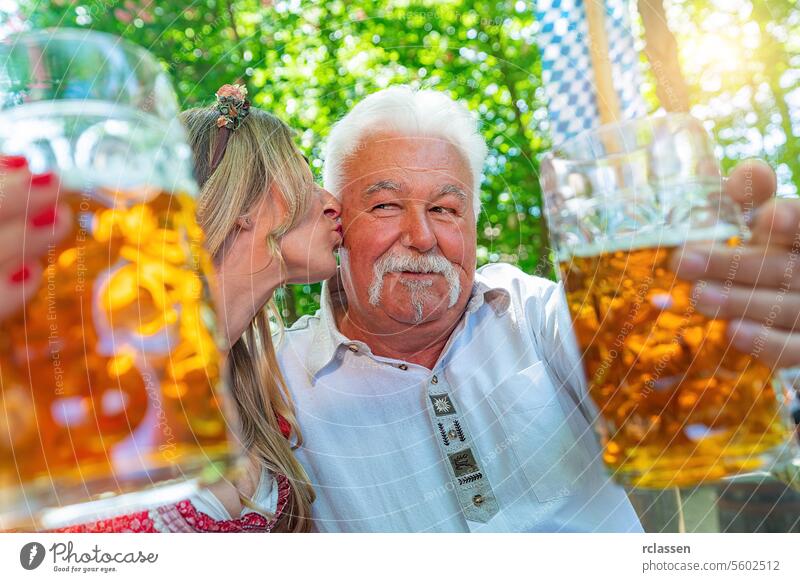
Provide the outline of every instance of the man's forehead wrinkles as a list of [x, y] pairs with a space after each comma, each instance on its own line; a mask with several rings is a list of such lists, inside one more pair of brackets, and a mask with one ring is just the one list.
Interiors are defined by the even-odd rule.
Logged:
[[448, 174], [453, 174], [454, 170], [452, 165], [436, 166], [426, 165], [428, 166], [413, 166], [408, 165], [404, 166], [396, 166], [400, 169], [405, 170], [410, 172], [425, 173]]
[[411, 151], [386, 149], [381, 151], [371, 150], [354, 153], [349, 160], [357, 162], [365, 162], [371, 165], [382, 165], [386, 167], [409, 168], [420, 170], [447, 168], [456, 168], [468, 164], [464, 158], [456, 152], [442, 151], [431, 151], [430, 148], [421, 147]]
[[463, 181], [458, 172], [451, 166], [402, 166], [394, 164], [386, 164], [379, 167], [372, 166], [368, 172], [364, 172], [361, 178], [363, 180], [372, 183], [382, 180], [388, 180], [401, 183], [409, 176], [417, 177], [421, 174], [426, 175], [450, 182], [459, 184]]
[[463, 178], [451, 167], [416, 167], [386, 166], [382, 168], [374, 168], [370, 170], [369, 175], [365, 175], [363, 179], [368, 182], [372, 183], [382, 180], [392, 181], [401, 184], [409, 177], [419, 178], [419, 175], [428, 176], [432, 178], [456, 184], [463, 184]]

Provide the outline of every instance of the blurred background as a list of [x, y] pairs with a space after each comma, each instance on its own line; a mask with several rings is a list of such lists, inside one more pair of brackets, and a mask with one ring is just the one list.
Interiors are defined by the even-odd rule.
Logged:
[[[479, 264], [501, 261], [515, 263], [530, 273], [552, 277], [538, 179], [538, 156], [550, 147], [539, 52], [536, 43], [538, 27], [531, 1], [385, 1], [380, 8], [363, 1], [196, 0], [189, 2], [138, 0], [1, 0], [0, 9], [14, 10], [36, 27], [64, 26], [89, 28], [114, 33], [143, 46], [160, 58], [171, 74], [184, 108], [210, 103], [221, 83], [246, 83], [254, 105], [278, 115], [298, 130], [298, 142], [318, 171], [321, 167], [322, 145], [331, 125], [364, 96], [391, 83], [403, 83], [442, 90], [461, 100], [479, 116], [490, 154], [482, 187], [484, 210], [479, 223]], [[662, 0], [666, 22], [675, 37], [690, 109], [716, 138], [725, 169], [744, 158], [756, 156], [769, 160], [778, 170], [781, 194], [795, 197], [800, 176], [800, 68], [800, 9], [795, 0]], [[284, 295], [282, 304], [287, 323], [318, 307], [318, 285], [292, 289]], [[648, 109], [653, 113], [661, 108], [653, 69], [645, 57], [643, 24], [632, 2], [633, 28], [638, 40]]]

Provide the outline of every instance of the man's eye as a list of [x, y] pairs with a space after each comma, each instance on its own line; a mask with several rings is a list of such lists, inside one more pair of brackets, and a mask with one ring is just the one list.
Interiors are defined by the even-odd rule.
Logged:
[[437, 206], [431, 208], [431, 212], [440, 213], [456, 213], [455, 209], [447, 207]]
[[397, 207], [397, 205], [395, 204], [389, 203], [385, 203], [383, 204], [379, 204], [373, 207], [373, 210], [378, 210], [393, 209]]

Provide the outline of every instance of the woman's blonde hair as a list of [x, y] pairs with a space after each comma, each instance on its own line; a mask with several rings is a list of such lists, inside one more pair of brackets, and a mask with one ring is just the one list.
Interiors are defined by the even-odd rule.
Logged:
[[[294, 143], [291, 129], [282, 121], [266, 112], [253, 108], [228, 141], [224, 155], [216, 168], [210, 166], [218, 129], [216, 122], [219, 114], [214, 107], [189, 109], [180, 115], [187, 128], [194, 157], [197, 179], [201, 189], [198, 204], [198, 221], [205, 233], [207, 247], [216, 263], [220, 258], [226, 241], [237, 233], [237, 220], [250, 210], [265, 196], [280, 195], [286, 208], [286, 217], [269, 233], [266, 242], [276, 260], [281, 260], [277, 239], [293, 228], [306, 213], [313, 184], [306, 162]], [[294, 412], [291, 397], [279, 368], [272, 340], [270, 314], [280, 326], [281, 318], [271, 299], [266, 308], [258, 312], [242, 336], [232, 346], [229, 355], [230, 385], [241, 421], [242, 445], [259, 465], [288, 478], [292, 489], [290, 501], [276, 527], [276, 531], [310, 531], [310, 508], [315, 496], [307, 476], [291, 450], [303, 444]], [[275, 413], [288, 420], [296, 439], [294, 447], [282, 435]]]

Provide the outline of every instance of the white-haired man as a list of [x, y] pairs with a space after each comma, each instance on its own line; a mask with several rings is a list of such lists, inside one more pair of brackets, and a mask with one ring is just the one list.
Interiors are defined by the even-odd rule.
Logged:
[[[593, 432], [577, 353], [570, 335], [570, 321], [560, 286], [499, 263], [476, 270], [476, 217], [480, 208], [479, 183], [487, 148], [470, 113], [442, 93], [393, 87], [367, 97], [335, 126], [329, 138], [324, 170], [325, 187], [341, 199], [345, 237], [341, 255], [341, 285], [325, 284], [320, 312], [293, 325], [279, 349], [279, 359], [293, 396], [305, 443], [297, 453], [317, 492], [313, 515], [320, 531], [641, 531], [640, 523], [624, 491], [607, 478]], [[712, 277], [723, 278], [725, 257], [707, 254], [698, 263], [687, 262], [685, 276], [698, 278], [708, 266]], [[761, 316], [737, 291], [723, 308], [729, 317]], [[775, 186], [761, 166], [750, 166], [749, 181], [760, 192]], [[791, 323], [769, 342], [799, 342]], [[800, 211], [794, 206], [794, 223], [782, 233], [784, 246], [800, 221]], [[773, 258], [785, 266], [788, 251], [782, 246]], [[789, 294], [798, 303], [796, 286]]]

